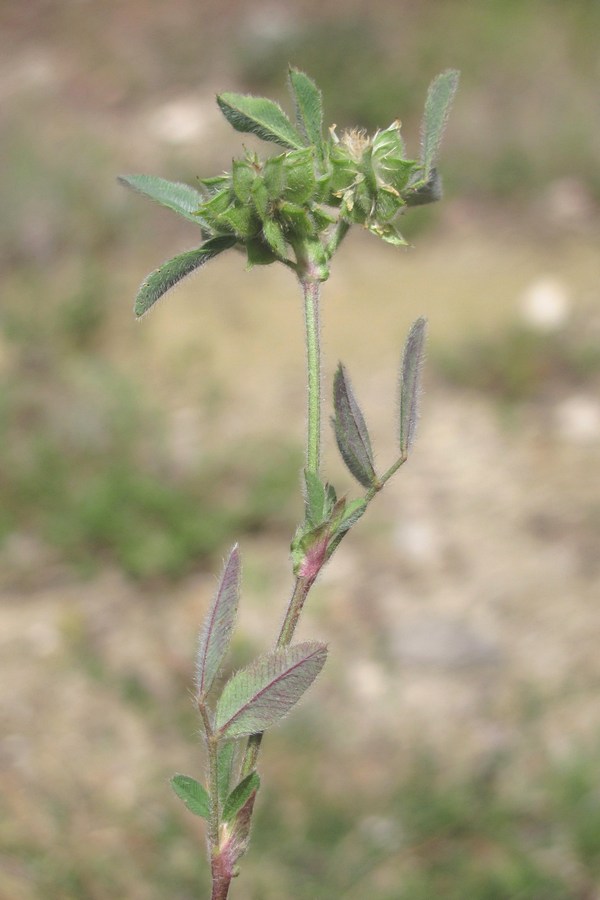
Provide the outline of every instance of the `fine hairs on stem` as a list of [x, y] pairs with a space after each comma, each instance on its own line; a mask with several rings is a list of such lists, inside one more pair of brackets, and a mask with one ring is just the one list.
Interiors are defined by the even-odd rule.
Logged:
[[287, 78], [296, 113], [293, 121], [278, 104], [266, 98], [227, 92], [216, 97], [225, 118], [239, 132], [252, 133], [281, 149], [264, 160], [252, 151], [233, 161], [232, 172], [200, 180], [198, 188], [148, 175], [121, 176], [120, 182], [174, 211], [199, 228], [200, 245], [169, 260], [147, 276], [136, 295], [135, 316], [141, 317], [175, 284], [229, 248], [244, 250], [249, 267], [279, 262], [293, 271], [301, 287], [304, 301], [307, 399], [306, 458], [304, 472], [304, 516], [291, 540], [292, 590], [275, 646], [229, 678], [216, 697], [214, 692], [227, 655], [236, 621], [242, 575], [238, 545], [231, 549], [200, 633], [196, 658], [196, 703], [202, 726], [208, 764], [206, 785], [187, 775], [175, 775], [170, 784], [190, 811], [206, 820], [213, 900], [226, 900], [249, 841], [254, 805], [260, 786], [257, 764], [264, 732], [283, 718], [308, 689], [326, 663], [327, 647], [321, 641], [293, 642], [299, 616], [321, 570], [376, 495], [407, 460], [414, 444], [426, 326], [424, 317], [413, 322], [406, 339], [398, 384], [396, 455], [385, 472], [377, 473], [368, 429], [345, 367], [340, 363], [334, 377], [332, 426], [342, 460], [364, 493], [355, 499], [341, 498], [321, 473], [321, 360], [319, 324], [321, 284], [328, 279], [331, 259], [354, 223], [396, 247], [406, 243], [400, 231], [401, 216], [412, 207], [440, 199], [442, 185], [436, 167], [443, 132], [458, 83], [458, 72], [448, 69], [433, 80], [426, 96], [419, 158], [406, 158], [398, 120], [371, 136], [355, 129], [338, 135], [334, 126], [325, 134], [321, 92], [309, 76], [291, 67]]

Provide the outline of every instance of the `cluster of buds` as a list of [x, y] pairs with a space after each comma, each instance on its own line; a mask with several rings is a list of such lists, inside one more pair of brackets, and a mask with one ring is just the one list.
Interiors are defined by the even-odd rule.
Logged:
[[226, 92], [217, 97], [218, 106], [234, 128], [284, 148], [284, 152], [263, 159], [248, 150], [243, 158], [233, 161], [232, 172], [200, 180], [198, 188], [144, 175], [124, 176], [121, 181], [200, 225], [203, 236], [202, 247], [167, 262], [144, 281], [136, 305], [136, 314], [141, 315], [173, 284], [224, 250], [234, 246], [246, 252], [249, 266], [282, 262], [303, 277], [323, 281], [329, 276], [329, 260], [352, 224], [358, 224], [389, 243], [399, 245], [406, 243], [399, 229], [400, 218], [406, 208], [440, 199], [441, 187], [435, 164], [448, 111], [457, 86], [458, 72], [445, 71], [432, 82], [427, 97], [421, 135], [421, 151], [419, 159], [407, 159], [398, 121], [370, 136], [357, 128], [337, 134], [335, 125], [324, 135], [321, 93], [313, 81], [299, 70], [289, 69], [289, 85], [296, 112], [294, 124], [278, 104], [269, 99]]

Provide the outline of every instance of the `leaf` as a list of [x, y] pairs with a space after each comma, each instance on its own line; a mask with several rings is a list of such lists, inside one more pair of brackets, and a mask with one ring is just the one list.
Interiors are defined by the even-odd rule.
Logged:
[[196, 660], [196, 686], [200, 697], [206, 696], [218, 672], [229, 646], [234, 625], [239, 601], [241, 566], [238, 545], [236, 544], [232, 549], [224, 566], [219, 584], [200, 634]]
[[399, 429], [400, 453], [405, 458], [413, 444], [418, 416], [421, 374], [427, 323], [425, 318], [420, 317], [413, 324], [406, 339], [401, 368], [399, 391], [400, 396], [399, 405]]
[[452, 102], [458, 86], [459, 74], [458, 70], [447, 70], [435, 78], [429, 88], [425, 104], [424, 115], [421, 127], [421, 159], [423, 166], [425, 181], [428, 181], [437, 158], [443, 134], [448, 118]]
[[327, 652], [326, 646], [318, 642], [307, 642], [283, 649], [259, 658], [249, 666], [236, 673], [227, 683], [217, 704], [215, 728], [220, 737], [228, 739], [261, 732], [281, 719], [300, 698], [312, 683], [325, 663]]
[[278, 222], [272, 219], [267, 219], [263, 225], [263, 232], [265, 239], [275, 254], [282, 259], [286, 259], [286, 243], [282, 229]]
[[207, 820], [210, 818], [210, 801], [208, 793], [202, 785], [194, 779], [185, 775], [176, 774], [170, 781], [173, 790], [191, 812]]
[[148, 275], [138, 291], [134, 307], [136, 317], [142, 317], [154, 304], [159, 298], [185, 277], [225, 250], [233, 246], [237, 242], [234, 237], [224, 236], [209, 239], [199, 248], [176, 256]]
[[312, 471], [304, 469], [305, 487], [305, 497], [306, 517], [310, 524], [317, 525], [323, 521], [326, 501], [326, 490], [325, 486], [317, 474]]
[[234, 741], [227, 741], [221, 743], [218, 750], [217, 759], [217, 769], [218, 791], [220, 804], [224, 804], [229, 792], [231, 777], [231, 772], [236, 749], [236, 745]]
[[329, 559], [335, 551], [343, 538], [353, 526], [362, 516], [366, 509], [368, 504], [364, 499], [359, 498], [349, 502], [345, 505], [343, 513], [336, 525], [335, 531], [328, 544], [327, 551], [327, 559]]
[[217, 103], [228, 121], [238, 132], [253, 133], [263, 140], [276, 143], [288, 149], [297, 149], [303, 147], [304, 143], [289, 119], [278, 104], [269, 99], [247, 95], [227, 92], [217, 96]]
[[316, 148], [321, 158], [323, 154], [323, 146], [322, 133], [323, 119], [322, 96], [320, 91], [314, 82], [304, 73], [292, 67], [289, 70], [289, 83], [295, 106], [297, 123], [301, 132], [305, 137], [308, 144]]
[[241, 781], [231, 793], [224, 804], [223, 813], [223, 820], [226, 822], [233, 820], [236, 815], [239, 811], [247, 802], [253, 794], [257, 792], [260, 786], [260, 779], [257, 772], [253, 771]]
[[141, 174], [119, 176], [118, 181], [122, 184], [148, 197], [198, 225], [198, 219], [195, 214], [204, 201], [204, 197], [196, 190], [189, 185], [177, 182], [172, 182], [159, 177]]
[[344, 366], [340, 362], [334, 378], [334, 402], [335, 416], [333, 422], [337, 443], [341, 454], [347, 467], [361, 485], [367, 488], [371, 487], [377, 482], [371, 445], [369, 436], [363, 416], [353, 394]]

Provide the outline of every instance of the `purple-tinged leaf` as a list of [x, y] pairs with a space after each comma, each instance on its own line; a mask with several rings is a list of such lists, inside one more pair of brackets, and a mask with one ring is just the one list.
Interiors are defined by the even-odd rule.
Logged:
[[257, 792], [260, 786], [260, 779], [257, 772], [253, 771], [241, 781], [231, 793], [224, 804], [223, 813], [223, 820], [227, 822], [232, 820], [253, 794]]
[[200, 634], [196, 659], [196, 686], [200, 697], [206, 696], [216, 677], [229, 646], [236, 616], [239, 599], [241, 566], [237, 543], [233, 548], [224, 566], [219, 584]]
[[273, 142], [289, 149], [298, 149], [302, 147], [304, 142], [286, 115], [278, 104], [270, 99], [229, 92], [225, 92], [217, 96], [217, 102], [224, 115], [234, 129], [240, 132], [253, 133], [263, 140]]
[[189, 776], [177, 774], [170, 781], [173, 790], [191, 812], [207, 820], [210, 818], [210, 800], [207, 792], [201, 784]]
[[422, 367], [427, 323], [425, 318], [420, 317], [412, 325], [406, 340], [402, 362], [399, 390], [399, 439], [401, 456], [406, 457], [413, 445], [418, 418]]
[[221, 738], [230, 739], [261, 732], [282, 719], [310, 686], [323, 667], [327, 656], [327, 647], [319, 642], [307, 642], [283, 649], [259, 658], [250, 665], [233, 675], [226, 685], [217, 704], [215, 724], [215, 730]]
[[[238, 811], [232, 822], [224, 822], [221, 828], [219, 851], [216, 861], [218, 870], [222, 872], [225, 880], [229, 881], [236, 871], [236, 863], [247, 850], [249, 842], [253, 809], [256, 797], [257, 791], [253, 789], [244, 804]], [[213, 861], [213, 874], [215, 870], [215, 865]]]
[[235, 237], [216, 237], [210, 239], [197, 249], [183, 253], [171, 259], [148, 275], [139, 290], [136, 299], [134, 309], [136, 317], [141, 317], [168, 291], [177, 283], [223, 251], [233, 246], [236, 242]]
[[343, 366], [340, 362], [334, 378], [334, 403], [335, 415], [333, 422], [337, 444], [343, 459], [349, 470], [363, 487], [370, 488], [377, 483], [372, 450], [369, 435], [363, 416], [354, 396], [349, 379]]

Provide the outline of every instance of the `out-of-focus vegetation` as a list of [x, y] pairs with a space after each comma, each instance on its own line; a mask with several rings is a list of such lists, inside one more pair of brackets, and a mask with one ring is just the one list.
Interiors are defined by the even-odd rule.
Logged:
[[[355, 747], [344, 730], [326, 739], [332, 721], [357, 703], [353, 687], [339, 687], [327, 726], [303, 713], [269, 741], [252, 849], [234, 897], [244, 900], [371, 898], [375, 900], [592, 900], [600, 878], [600, 755], [597, 742], [597, 499], [598, 269], [600, 6], [595, 0], [375, 3], [351, 13], [340, 3], [246, 4], [181, 0], [160, 6], [131, 3], [35, 3], [2, 8], [0, 90], [0, 580], [6, 587], [1, 630], [8, 730], [0, 738], [0, 896], [13, 900], [198, 898], [207, 883], [200, 828], [170, 796], [166, 780], [180, 764], [199, 774], [191, 703], [193, 633], [212, 586], [201, 573], [236, 539], [246, 540], [247, 638], [253, 651], [266, 646], [263, 609], [283, 608], [285, 554], [298, 504], [303, 396], [298, 368], [288, 380], [287, 360], [302, 365], [290, 332], [300, 326], [290, 278], [215, 266], [166, 301], [173, 309], [134, 325], [131, 305], [137, 284], [153, 263], [195, 243], [194, 230], [116, 186], [115, 175], [138, 170], [187, 181], [219, 172], [239, 150], [214, 107], [216, 90], [253, 90], [277, 96], [288, 61], [306, 70], [323, 86], [328, 121], [383, 128], [398, 116], [413, 151], [426, 86], [436, 71], [456, 66], [463, 78], [441, 159], [447, 197], [441, 205], [413, 212], [406, 231], [422, 256], [379, 250], [380, 284], [356, 265], [375, 245], [354, 235], [341, 253], [325, 297], [326, 363], [331, 370], [339, 354], [356, 370], [357, 391], [376, 422], [380, 386], [374, 363], [417, 314], [431, 316], [431, 348], [422, 436], [398, 500], [380, 500], [382, 530], [353, 568], [349, 551], [314, 609], [341, 658], [383, 648], [393, 699], [367, 695], [367, 706], [380, 709], [382, 735], [368, 720]], [[394, 656], [392, 638], [415, 610], [425, 616], [456, 617], [497, 627], [505, 663], [459, 668]], [[519, 315], [517, 294], [542, 268], [557, 268], [577, 311], [549, 330], [536, 330]], [[573, 396], [588, 403], [575, 408], [581, 443], [556, 438], [554, 417], [542, 418], [539, 437], [532, 407]], [[520, 691], [555, 679], [532, 724], [515, 713]], [[520, 431], [480, 411], [501, 401], [528, 413], [517, 420], [531, 441], [519, 456]], [[481, 765], [465, 765], [462, 743], [490, 743]], [[427, 444], [427, 424], [448, 401], [448, 414]], [[410, 725], [418, 711], [434, 731], [415, 738]], [[414, 530], [404, 531], [406, 509], [416, 517]], [[270, 316], [262, 336], [255, 316]], [[462, 677], [461, 703], [450, 705]], [[469, 475], [480, 472], [481, 493]]]

